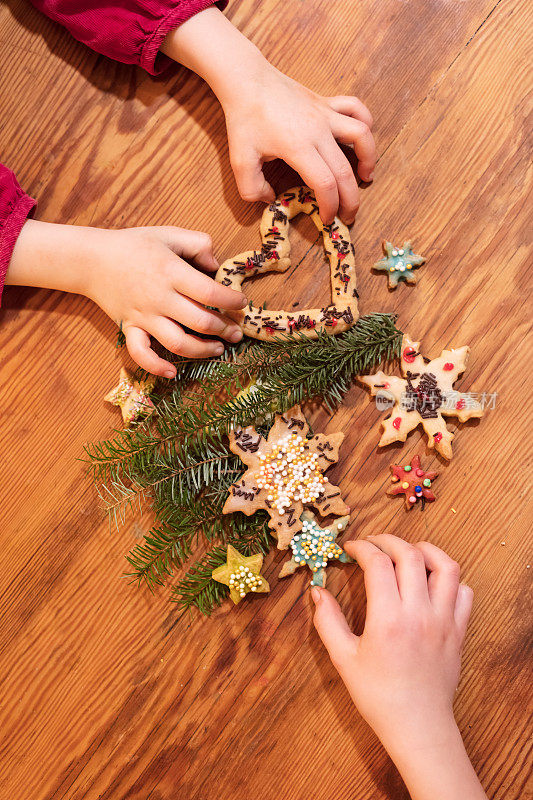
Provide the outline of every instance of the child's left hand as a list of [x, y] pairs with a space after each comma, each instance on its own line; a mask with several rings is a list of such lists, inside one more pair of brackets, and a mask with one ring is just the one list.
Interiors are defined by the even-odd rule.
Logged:
[[346, 144], [353, 147], [357, 156], [359, 177], [365, 182], [372, 181], [376, 160], [375, 143], [371, 132], [372, 117], [365, 105], [354, 96], [323, 97], [306, 88], [273, 67], [253, 44], [246, 39], [217, 8], [211, 7], [195, 15], [166, 36], [162, 49], [167, 55], [194, 70], [207, 81], [217, 96], [225, 112], [231, 162], [240, 194], [247, 201], [272, 201], [276, 195], [262, 172], [263, 163], [280, 158], [296, 170], [315, 193], [323, 222], [330, 225], [337, 212], [346, 224], [353, 223], [359, 204], [359, 190], [351, 165], [338, 143]]
[[358, 175], [365, 182], [372, 181], [376, 158], [375, 143], [371, 132], [372, 117], [365, 105], [354, 96], [322, 97], [283, 74], [266, 62], [258, 64], [254, 76], [229, 95], [223, 105], [225, 110], [231, 163], [240, 193], [244, 200], [269, 202], [274, 199], [275, 193], [264, 177], [262, 166], [265, 161], [281, 158], [301, 175], [307, 185], [314, 189], [323, 222], [330, 224], [337, 213], [346, 224], [353, 223], [359, 204], [359, 192], [353, 168], [337, 142], [353, 146], [358, 159]]

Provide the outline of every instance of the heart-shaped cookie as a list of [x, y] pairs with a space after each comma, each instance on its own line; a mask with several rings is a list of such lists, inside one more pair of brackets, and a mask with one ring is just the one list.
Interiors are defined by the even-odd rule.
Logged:
[[218, 270], [216, 277], [217, 281], [239, 291], [243, 281], [269, 271], [284, 272], [291, 265], [290, 256], [289, 228], [290, 220], [300, 213], [308, 214], [323, 235], [324, 248], [330, 265], [332, 303], [322, 308], [289, 311], [255, 308], [251, 304], [241, 311], [225, 312], [241, 326], [243, 333], [253, 338], [265, 340], [274, 335], [294, 335], [298, 330], [315, 339], [319, 330], [332, 334], [339, 333], [352, 327], [358, 317], [354, 248], [347, 227], [337, 218], [329, 225], [323, 225], [313, 191], [306, 187], [297, 187], [282, 194], [266, 208], [261, 221], [260, 231], [263, 244], [260, 250], [247, 251], [225, 261]]

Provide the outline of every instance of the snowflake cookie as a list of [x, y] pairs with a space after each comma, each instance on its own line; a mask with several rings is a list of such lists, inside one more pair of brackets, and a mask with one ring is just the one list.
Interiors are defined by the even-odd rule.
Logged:
[[266, 439], [251, 426], [230, 432], [230, 449], [237, 454], [248, 468], [242, 477], [230, 487], [229, 496], [223, 508], [223, 513], [241, 511], [248, 516], [263, 508], [270, 516], [269, 526], [277, 540], [279, 549], [286, 549], [296, 533], [302, 530], [301, 516], [305, 505], [312, 505], [321, 515], [334, 514], [342, 515], [349, 512], [349, 508], [342, 499], [340, 490], [328, 482], [323, 473], [332, 464], [338, 461], [338, 451], [344, 437], [344, 433], [320, 434], [307, 438], [309, 426], [299, 406], [295, 406], [282, 414], [277, 414], [273, 425]]
[[237, 605], [248, 592], [270, 592], [269, 582], [260, 574], [263, 562], [263, 555], [259, 553], [246, 557], [230, 545], [227, 545], [227, 562], [212, 571], [212, 577], [215, 581], [225, 584], [230, 588], [230, 598]]
[[408, 434], [421, 423], [428, 437], [428, 448], [435, 448], [445, 459], [452, 459], [451, 443], [455, 435], [447, 429], [443, 416], [456, 416], [460, 422], [483, 416], [483, 409], [480, 403], [469, 396], [453, 390], [453, 384], [465, 369], [469, 348], [465, 346], [457, 349], [443, 350], [438, 358], [431, 360], [421, 355], [418, 342], [413, 342], [404, 334], [400, 361], [403, 378], [386, 375], [381, 371], [373, 375], [359, 376], [358, 380], [369, 387], [372, 395], [387, 396], [392, 406], [392, 413], [382, 422], [383, 432], [378, 446], [385, 446], [395, 441], [405, 441]]
[[326, 587], [326, 576], [325, 569], [329, 560], [335, 559], [345, 563], [353, 561], [335, 541], [337, 537], [346, 527], [349, 521], [349, 516], [338, 518], [328, 527], [322, 528], [318, 525], [312, 512], [304, 511], [302, 515], [302, 529], [300, 533], [295, 535], [291, 541], [292, 556], [290, 560], [284, 564], [279, 574], [280, 578], [294, 573], [299, 567], [308, 566], [313, 573], [311, 585]]
[[392, 474], [391, 479], [394, 485], [387, 490], [387, 494], [394, 495], [404, 494], [405, 498], [405, 504], [408, 510], [412, 508], [420, 499], [423, 507], [425, 501], [433, 502], [436, 498], [431, 489], [432, 482], [439, 474], [434, 471], [425, 471], [421, 469], [419, 456], [416, 454], [409, 464], [403, 466], [395, 465], [390, 466]]
[[152, 413], [155, 408], [154, 404], [149, 396], [155, 385], [156, 380], [155, 376], [150, 375], [145, 380], [139, 381], [135, 380], [132, 373], [128, 370], [122, 367], [120, 374], [120, 379], [119, 383], [104, 399], [116, 406], [120, 407], [124, 423], [128, 425], [135, 421]]
[[383, 240], [382, 245], [384, 256], [382, 259], [374, 264], [374, 269], [388, 273], [389, 287], [394, 289], [400, 281], [404, 281], [408, 283], [416, 283], [416, 277], [413, 271], [425, 262], [425, 258], [419, 255], [413, 253], [410, 242], [405, 242], [402, 248], [396, 248], [389, 242]]

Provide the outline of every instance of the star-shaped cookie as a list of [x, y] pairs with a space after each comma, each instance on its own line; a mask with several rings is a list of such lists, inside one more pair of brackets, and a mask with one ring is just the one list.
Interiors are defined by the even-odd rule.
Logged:
[[391, 399], [392, 413], [382, 422], [383, 432], [378, 446], [384, 446], [396, 441], [405, 441], [408, 434], [421, 423], [428, 437], [428, 447], [437, 449], [445, 459], [451, 459], [454, 434], [447, 429], [443, 416], [456, 416], [460, 422], [483, 416], [483, 409], [480, 403], [468, 395], [454, 390], [453, 384], [465, 369], [469, 348], [465, 346], [457, 349], [443, 350], [438, 358], [430, 360], [421, 355], [419, 348], [420, 342], [413, 342], [404, 334], [400, 362], [403, 378], [386, 375], [381, 371], [373, 375], [359, 376], [358, 380], [369, 387], [372, 395], [385, 395]]
[[119, 384], [104, 398], [104, 400], [120, 407], [124, 423], [128, 425], [142, 417], [147, 416], [152, 413], [155, 407], [149, 396], [154, 387], [156, 380], [155, 376], [150, 375], [146, 380], [139, 381], [135, 380], [132, 373], [125, 368], [121, 368]]
[[382, 246], [384, 257], [373, 265], [375, 270], [386, 272], [388, 276], [389, 288], [395, 288], [400, 281], [404, 281], [408, 283], [416, 283], [416, 276], [413, 271], [425, 262], [425, 257], [413, 253], [410, 242], [405, 242], [402, 248], [398, 248], [394, 247], [391, 242], [383, 241]]
[[392, 495], [405, 494], [405, 504], [408, 510], [413, 507], [418, 500], [434, 501], [436, 498], [430, 488], [434, 479], [439, 475], [434, 471], [425, 471], [421, 469], [419, 456], [415, 455], [409, 464], [403, 466], [397, 465], [389, 465], [392, 473], [391, 479], [394, 485], [387, 490], [388, 494]]
[[229, 496], [223, 508], [223, 514], [240, 511], [249, 516], [264, 508], [270, 516], [269, 525], [277, 539], [279, 549], [286, 549], [294, 535], [302, 529], [301, 516], [305, 505], [311, 505], [322, 515], [334, 514], [341, 515], [349, 512], [349, 508], [342, 499], [340, 489], [330, 484], [322, 473], [338, 460], [339, 447], [344, 437], [344, 433], [319, 434], [307, 439], [309, 426], [299, 406], [295, 406], [282, 414], [278, 414], [266, 440], [251, 426], [233, 431], [230, 435], [230, 449], [237, 454], [248, 468], [242, 477], [230, 487]]
[[260, 573], [263, 562], [263, 555], [259, 553], [246, 557], [229, 544], [227, 550], [227, 562], [212, 571], [212, 578], [216, 581], [224, 584], [230, 587], [230, 598], [237, 605], [248, 592], [270, 592], [269, 584]]
[[328, 527], [322, 528], [317, 524], [315, 516], [312, 512], [304, 511], [302, 515], [302, 531], [294, 536], [290, 543], [292, 551], [292, 558], [284, 564], [279, 574], [280, 578], [292, 574], [300, 567], [307, 565], [313, 574], [311, 585], [326, 587], [326, 576], [325, 569], [329, 560], [335, 559], [345, 563], [353, 561], [336, 542], [336, 538], [346, 527], [349, 521], [349, 516], [338, 518]]

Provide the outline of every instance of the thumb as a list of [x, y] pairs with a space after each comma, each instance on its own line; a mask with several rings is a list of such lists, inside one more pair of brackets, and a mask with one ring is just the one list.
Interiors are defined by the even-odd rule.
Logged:
[[359, 637], [352, 633], [344, 615], [338, 603], [328, 590], [312, 587], [311, 595], [315, 605], [315, 611], [313, 621], [316, 629], [322, 641], [328, 652], [333, 664], [342, 675], [353, 669], [353, 660], [356, 654]]
[[263, 173], [261, 161], [257, 153], [247, 150], [239, 153], [238, 155], [232, 152], [231, 157], [231, 163], [239, 192], [243, 200], [250, 202], [262, 201], [265, 202], [272, 202], [275, 198], [274, 190], [266, 180]]

